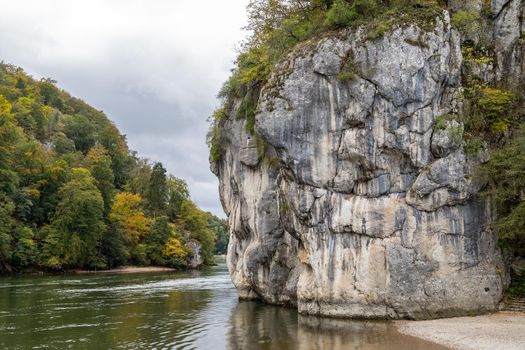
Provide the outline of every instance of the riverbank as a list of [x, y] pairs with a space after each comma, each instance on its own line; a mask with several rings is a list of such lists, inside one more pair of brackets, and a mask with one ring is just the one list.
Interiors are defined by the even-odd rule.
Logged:
[[400, 333], [416, 337], [443, 345], [458, 350], [492, 350], [496, 349], [515, 350], [520, 350], [525, 349], [525, 313], [515, 312], [499, 312], [493, 314], [471, 317], [462, 317], [422, 321], [396, 321], [395, 323]]
[[179, 269], [166, 267], [162, 267], [150, 266], [146, 267], [128, 266], [123, 266], [118, 268], [106, 270], [74, 270], [71, 272], [78, 274], [121, 274], [142, 273], [161, 272], [165, 272], [180, 271]]

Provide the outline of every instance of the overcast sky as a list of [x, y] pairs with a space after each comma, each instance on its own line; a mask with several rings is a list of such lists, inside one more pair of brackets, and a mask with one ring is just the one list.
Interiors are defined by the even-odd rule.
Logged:
[[205, 137], [208, 127], [206, 120], [218, 103], [215, 95], [232, 67], [237, 45], [246, 34], [241, 29], [246, 23], [245, 9], [248, 0], [5, 0], [0, 13], [0, 60], [19, 66], [36, 78], [49, 77], [57, 80], [60, 87], [105, 113], [127, 137], [129, 146], [143, 157], [162, 162], [169, 172], [186, 179], [190, 187], [192, 197], [202, 209], [224, 216], [219, 199], [216, 179], [209, 169]]

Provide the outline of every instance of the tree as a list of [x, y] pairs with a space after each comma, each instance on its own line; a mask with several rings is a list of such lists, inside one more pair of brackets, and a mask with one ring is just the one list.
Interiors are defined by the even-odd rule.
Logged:
[[34, 263], [37, 254], [36, 245], [34, 239], [34, 235], [33, 231], [29, 228], [24, 226], [19, 226], [14, 229], [13, 235], [13, 240], [12, 245], [13, 249], [12, 256], [12, 264], [18, 268], [21, 268], [29, 266]]
[[53, 136], [52, 140], [53, 148], [56, 153], [60, 155], [62, 155], [75, 152], [76, 148], [75, 147], [75, 143], [70, 139], [62, 132], [58, 132]]
[[71, 174], [71, 179], [59, 190], [59, 197], [60, 201], [51, 224], [52, 228], [49, 232], [46, 244], [50, 245], [48, 251], [52, 254], [46, 259], [57, 260], [62, 267], [101, 267], [105, 265], [100, 252], [102, 236], [106, 228], [104, 221], [104, 203], [100, 192], [95, 184], [95, 180], [87, 169], [75, 168]]
[[129, 178], [127, 183], [125, 187], [125, 191], [139, 194], [147, 200], [149, 188], [149, 183], [152, 171], [151, 166], [147, 159], [138, 158], [135, 152], [132, 152], [131, 161], [132, 164], [129, 173]]
[[96, 185], [103, 196], [105, 213], [109, 213], [114, 190], [114, 176], [112, 168], [112, 161], [105, 148], [101, 145], [97, 144], [89, 150], [85, 158], [84, 163], [89, 170], [96, 181]]
[[62, 160], [57, 160], [51, 164], [47, 164], [43, 167], [38, 181], [37, 179], [38, 188], [36, 188], [29, 183], [29, 193], [33, 202], [31, 208], [31, 217], [28, 221], [39, 227], [49, 223], [53, 215], [60, 200], [59, 195], [60, 188], [69, 180], [70, 170], [66, 162]]
[[46, 225], [41, 228], [38, 233], [40, 245], [38, 248], [38, 256], [37, 260], [40, 267], [48, 269], [58, 270], [62, 268], [64, 264], [64, 249], [63, 234], [57, 228], [50, 225]]
[[163, 216], [155, 219], [151, 227], [151, 231], [145, 238], [145, 242], [147, 246], [148, 256], [151, 263], [155, 265], [167, 265], [167, 261], [166, 257], [163, 253], [163, 250], [169, 238], [171, 237], [174, 230], [167, 217]]
[[11, 194], [15, 192], [19, 182], [19, 178], [17, 173], [13, 171], [13, 163], [15, 152], [19, 143], [24, 139], [22, 130], [15, 123], [14, 117], [11, 113], [11, 105], [3, 95], [0, 95], [0, 190], [8, 194]]
[[52, 106], [59, 109], [63, 108], [64, 103], [61, 96], [60, 91], [55, 85], [56, 81], [49, 78], [41, 79], [38, 85], [39, 85], [40, 94], [42, 98], [42, 102], [46, 105]]
[[518, 132], [517, 137], [505, 147], [493, 153], [490, 160], [478, 169], [477, 176], [481, 183], [487, 184], [484, 194], [488, 198], [493, 201], [496, 209], [497, 217], [495, 227], [499, 232], [500, 243], [505, 251], [511, 255], [525, 256], [525, 124]]
[[180, 212], [181, 208], [183, 202], [189, 198], [189, 190], [186, 182], [185, 181], [174, 176], [170, 176], [167, 181], [168, 195], [169, 198], [167, 207], [166, 212], [169, 218], [173, 222], [175, 222]]
[[131, 157], [129, 155], [129, 150], [127, 145], [125, 136], [121, 135], [116, 127], [112, 124], [108, 124], [98, 132], [99, 143], [104, 146], [108, 154], [111, 158], [111, 165], [114, 176], [114, 183], [116, 188], [122, 189], [126, 182], [126, 173], [129, 169], [132, 163]]
[[125, 239], [122, 232], [122, 229], [118, 223], [110, 221], [106, 232], [103, 237], [102, 242], [102, 253], [106, 260], [108, 268], [113, 268], [127, 263], [130, 257], [128, 250], [125, 243]]
[[181, 229], [189, 234], [191, 238], [195, 239], [201, 243], [201, 253], [205, 264], [213, 264], [213, 254], [216, 236], [214, 231], [209, 227], [208, 218], [208, 214], [199, 209], [191, 200], [187, 200], [182, 203], [180, 215], [178, 221], [178, 223]]
[[15, 210], [13, 216], [18, 220], [22, 222], [28, 223], [31, 218], [32, 209], [33, 205], [31, 191], [27, 188], [18, 188], [14, 193], [12, 197], [13, 201], [15, 205]]
[[148, 205], [153, 214], [154, 217], [164, 212], [166, 208], [168, 197], [168, 189], [167, 184], [166, 171], [162, 164], [163, 163], [158, 162], [154, 164], [151, 174], [148, 189]]
[[218, 217], [208, 212], [209, 222], [209, 227], [215, 232], [216, 238], [215, 246], [214, 250], [214, 254], [222, 255], [227, 253], [227, 248], [229, 240], [229, 228], [226, 220]]
[[88, 118], [82, 115], [76, 115], [74, 116], [68, 116], [64, 128], [64, 132], [69, 139], [73, 140], [76, 149], [86, 155], [90, 148], [94, 146], [96, 142], [95, 128]]
[[19, 184], [23, 189], [17, 190], [17, 194], [23, 194], [23, 197], [19, 197], [17, 201], [18, 206], [22, 204], [25, 199], [31, 200], [31, 214], [27, 221], [33, 222], [38, 226], [48, 223], [55, 208], [58, 203], [58, 189], [64, 184], [67, 179], [67, 165], [62, 161], [53, 162], [53, 155], [51, 151], [40, 143], [34, 140], [19, 144], [15, 153], [15, 160], [13, 166], [17, 173], [20, 179]]
[[186, 266], [186, 260], [185, 260], [188, 255], [188, 251], [186, 247], [182, 243], [175, 231], [173, 231], [172, 234], [166, 243], [163, 249], [162, 253], [167, 261], [167, 265], [176, 267], [177, 266]]
[[48, 123], [51, 110], [48, 106], [44, 106], [33, 98], [24, 96], [19, 98], [13, 106], [13, 112], [18, 125], [22, 127], [28, 135], [31, 135], [40, 141], [44, 141], [49, 137]]
[[15, 208], [15, 207], [11, 200], [6, 196], [0, 192], [0, 272], [11, 271], [11, 263], [12, 251], [11, 244], [12, 238], [11, 233], [14, 226], [14, 222], [12, 218], [12, 214]]
[[113, 203], [109, 217], [111, 222], [121, 231], [131, 257], [136, 260], [143, 261], [145, 256], [144, 247], [140, 246], [141, 239], [150, 232], [151, 220], [145, 216], [140, 206], [142, 199], [139, 195], [127, 192], [123, 192], [116, 195]]

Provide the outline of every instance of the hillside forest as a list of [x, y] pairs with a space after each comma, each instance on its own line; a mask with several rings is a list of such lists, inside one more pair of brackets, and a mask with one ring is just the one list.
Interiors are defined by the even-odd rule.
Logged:
[[55, 81], [48, 79], [35, 80], [18, 67], [1, 63], [0, 68], [0, 273], [34, 270], [104, 269], [130, 264], [146, 266], [150, 265], [186, 268], [199, 256], [205, 264], [212, 264], [214, 253], [225, 254], [228, 232], [226, 221], [200, 209], [191, 199], [188, 187], [184, 180], [168, 173], [160, 162], [150, 162], [128, 148], [125, 137], [103, 113], [58, 88]]

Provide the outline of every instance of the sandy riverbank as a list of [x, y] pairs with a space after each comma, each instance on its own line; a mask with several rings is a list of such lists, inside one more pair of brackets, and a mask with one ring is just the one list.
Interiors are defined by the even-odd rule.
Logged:
[[88, 274], [97, 273], [95, 274], [104, 273], [120, 274], [137, 273], [163, 272], [178, 271], [178, 269], [165, 267], [144, 267], [126, 266], [108, 270], [86, 271], [88, 270], [75, 270], [72, 272], [79, 274]]
[[401, 333], [413, 336], [444, 345], [452, 349], [463, 350], [521, 350], [525, 349], [525, 313], [513, 312], [499, 312], [494, 314], [472, 317], [463, 317], [423, 321], [397, 321], [396, 326]]

